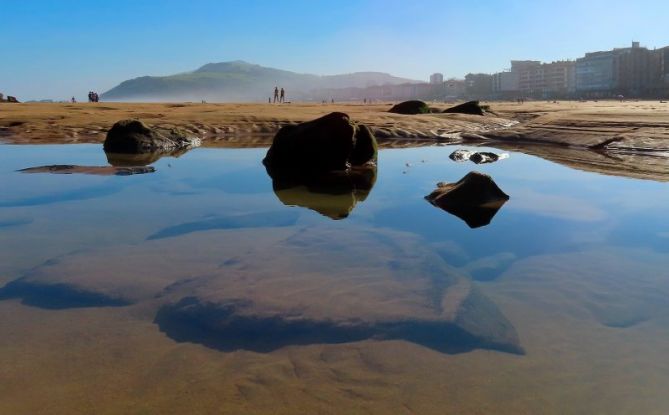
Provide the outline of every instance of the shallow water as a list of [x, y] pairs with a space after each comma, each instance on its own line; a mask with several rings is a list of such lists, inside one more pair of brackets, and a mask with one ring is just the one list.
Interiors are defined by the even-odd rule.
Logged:
[[[455, 147], [441, 146], [380, 151], [377, 175], [342, 184], [274, 186], [261, 164], [265, 149], [196, 149], [178, 157], [163, 157], [141, 174], [119, 174], [106, 168], [28, 173], [19, 170], [47, 165], [109, 166], [99, 145], [5, 146], [0, 147], [0, 276], [0, 308], [6, 317], [0, 324], [0, 384], [0, 413], [155, 413], [212, 412], [223, 407], [234, 413], [278, 412], [419, 413], [666, 413], [669, 409], [669, 362], [665, 359], [669, 348], [669, 257], [669, 184], [585, 173], [519, 153], [493, 164], [456, 163], [447, 158]], [[455, 182], [471, 171], [487, 172], [510, 198], [492, 217], [461, 219], [423, 200], [441, 182]], [[473, 294], [454, 311], [449, 308], [464, 286]]]

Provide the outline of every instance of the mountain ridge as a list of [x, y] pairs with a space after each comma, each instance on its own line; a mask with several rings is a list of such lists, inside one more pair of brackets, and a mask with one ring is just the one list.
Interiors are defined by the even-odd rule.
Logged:
[[227, 102], [238, 101], [263, 102], [271, 95], [275, 86], [286, 88], [288, 99], [317, 99], [329, 89], [350, 88], [362, 88], [373, 85], [416, 83], [420, 81], [397, 77], [387, 73], [370, 71], [331, 75], [319, 75], [300, 73], [258, 65], [240, 60], [222, 62], [212, 62], [203, 65], [193, 71], [165, 76], [142, 76], [124, 81], [102, 94], [101, 99], [108, 101], [141, 101], [156, 102], [179, 101], [197, 101], [201, 100]]

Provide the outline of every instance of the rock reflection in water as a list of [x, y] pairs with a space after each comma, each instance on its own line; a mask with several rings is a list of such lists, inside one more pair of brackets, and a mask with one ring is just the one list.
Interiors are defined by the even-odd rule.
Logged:
[[151, 173], [155, 172], [155, 168], [142, 166], [132, 167], [100, 166], [58, 165], [49, 165], [45, 166], [40, 166], [22, 169], [18, 172], [25, 173], [39, 173], [62, 174], [81, 174], [105, 176], [123, 176], [141, 174]]
[[106, 176], [124, 176], [140, 174], [154, 173], [156, 169], [150, 165], [158, 161], [163, 157], [179, 157], [189, 151], [190, 147], [169, 152], [157, 152], [137, 154], [105, 153], [109, 166], [85, 166], [65, 164], [49, 165], [32, 167], [19, 170], [22, 173], [39, 173], [62, 174], [80, 174]]
[[448, 206], [438, 206], [447, 212], [463, 220], [470, 228], [474, 229], [487, 226], [492, 222], [492, 220], [497, 213], [506, 202], [505, 200], [497, 203], [484, 206], [464, 206], [460, 205]]
[[174, 237], [196, 232], [220, 229], [266, 228], [271, 227], [283, 227], [294, 226], [300, 216], [294, 212], [264, 212], [243, 215], [227, 216], [218, 216], [212, 217], [199, 221], [189, 222], [167, 227], [147, 237], [148, 240], [160, 239]]
[[177, 158], [188, 152], [191, 148], [182, 149], [166, 152], [156, 152], [136, 154], [113, 153], [105, 152], [108, 163], [113, 166], [120, 167], [126, 167], [149, 166], [164, 157], [170, 157]]
[[366, 200], [376, 181], [377, 171], [375, 165], [356, 167], [344, 172], [333, 172], [325, 175], [311, 176], [273, 177], [273, 190], [280, 201], [287, 206], [297, 206], [310, 209], [334, 220], [339, 220], [347, 218], [358, 203]]

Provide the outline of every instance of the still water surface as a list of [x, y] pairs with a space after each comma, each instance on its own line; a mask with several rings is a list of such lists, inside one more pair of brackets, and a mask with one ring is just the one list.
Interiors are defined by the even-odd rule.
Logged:
[[[344, 413], [666, 413], [669, 409], [669, 270], [668, 184], [586, 173], [516, 152], [494, 164], [455, 163], [448, 158], [454, 147], [428, 147], [380, 151], [378, 172], [353, 186], [275, 186], [260, 163], [266, 149], [195, 149], [177, 158], [164, 157], [152, 164], [155, 170], [133, 175], [28, 173], [18, 170], [45, 165], [108, 166], [106, 157], [98, 145], [3, 146], [0, 150], [0, 303], [3, 317], [0, 326], [0, 413], [208, 413], [303, 412]], [[487, 172], [510, 198], [492, 218], [459, 218], [423, 200], [441, 181], [455, 182], [471, 171]]]

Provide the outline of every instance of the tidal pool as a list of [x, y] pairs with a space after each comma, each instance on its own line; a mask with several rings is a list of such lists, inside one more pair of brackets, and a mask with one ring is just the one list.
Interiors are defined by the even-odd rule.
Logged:
[[[443, 146], [380, 150], [378, 169], [328, 179], [274, 183], [260, 163], [267, 149], [198, 148], [184, 154], [113, 166], [99, 145], [4, 146], [0, 146], [0, 391], [0, 413], [62, 414], [267, 413], [666, 413], [669, 409], [669, 302], [669, 221], [669, 184], [583, 172], [517, 152], [493, 164], [456, 163], [447, 156], [457, 148], [503, 153], [498, 149]], [[489, 174], [510, 200], [485, 212], [444, 211], [423, 199], [441, 182], [456, 182], [472, 170]]]

